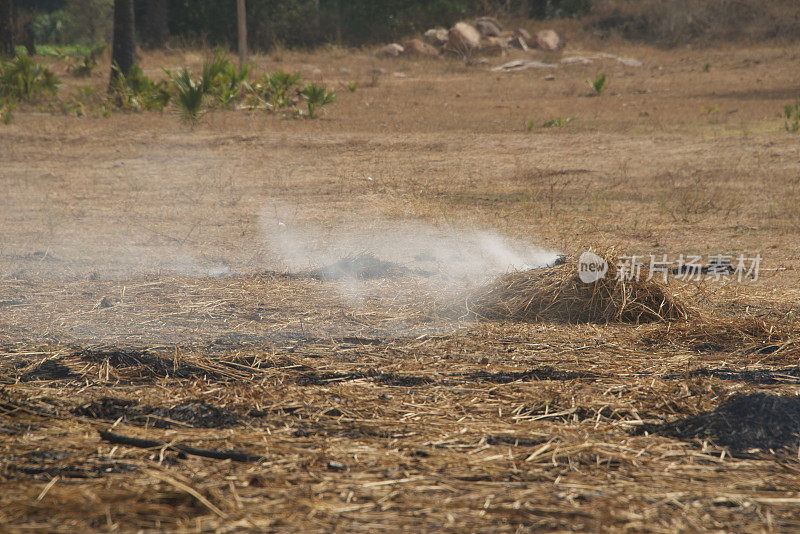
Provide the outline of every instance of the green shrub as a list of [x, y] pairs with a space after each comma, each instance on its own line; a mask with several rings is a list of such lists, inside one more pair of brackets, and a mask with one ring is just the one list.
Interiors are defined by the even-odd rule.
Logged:
[[67, 99], [61, 102], [61, 111], [66, 114], [78, 116], [79, 117], [87, 115], [91, 112], [95, 112], [104, 110], [108, 102], [105, 94], [90, 86], [79, 86], [71, 93]]
[[114, 104], [123, 109], [133, 111], [149, 111], [153, 110], [160, 111], [169, 103], [171, 96], [168, 90], [167, 82], [163, 80], [155, 82], [146, 76], [138, 65], [134, 65], [125, 77], [116, 63], [112, 68], [115, 74], [110, 87]]
[[248, 64], [240, 68], [218, 51], [212, 60], [204, 62], [201, 73], [200, 86], [203, 92], [214, 99], [220, 106], [227, 106], [239, 99], [247, 86], [247, 78], [251, 68]]
[[176, 96], [175, 101], [177, 105], [182, 119], [193, 124], [202, 116], [206, 93], [203, 86], [202, 79], [198, 81], [193, 80], [188, 70], [184, 67], [177, 75], [171, 76], [176, 90]]
[[607, 77], [605, 73], [601, 73], [596, 77], [594, 81], [586, 79], [586, 83], [591, 87], [595, 95], [600, 95], [606, 87], [607, 81]]
[[0, 101], [0, 121], [5, 125], [9, 125], [13, 118], [13, 112], [16, 108], [17, 104], [15, 100], [8, 100], [6, 101]]
[[90, 50], [88, 54], [78, 55], [76, 57], [70, 68], [73, 75], [77, 77], [89, 77], [96, 68], [98, 64], [97, 59], [104, 53], [106, 46], [103, 44]]
[[214, 85], [215, 79], [222, 75], [230, 62], [230, 60], [223, 56], [221, 52], [217, 52], [214, 57], [203, 62], [201, 71], [200, 84], [203, 91], [208, 95], [212, 90]]
[[86, 77], [90, 76], [97, 66], [97, 62], [96, 59], [90, 56], [82, 56], [71, 69], [72, 74], [77, 77]]
[[545, 122], [542, 126], [547, 128], [552, 127], [563, 127], [573, 121], [573, 118], [569, 117], [565, 118], [561, 117], [556, 117]]
[[0, 96], [27, 102], [35, 102], [43, 93], [55, 94], [61, 82], [50, 70], [40, 64], [36, 63], [26, 54], [21, 54], [11, 61], [0, 63]]
[[266, 74], [256, 81], [251, 88], [255, 105], [266, 105], [272, 112], [277, 112], [290, 106], [292, 99], [298, 94], [294, 91], [297, 87], [301, 77], [300, 73], [289, 74], [281, 70], [271, 74]]
[[784, 117], [784, 126], [786, 131], [794, 133], [800, 131], [800, 98], [793, 104], [788, 104], [784, 106], [783, 119]]
[[311, 83], [304, 88], [301, 92], [301, 94], [307, 102], [308, 116], [311, 120], [315, 118], [317, 109], [336, 101], [336, 93], [332, 91], [327, 91], [324, 85], [321, 86]]
[[[63, 59], [71, 57], [85, 56], [92, 53], [92, 48], [85, 45], [43, 45], [37, 44], [35, 47], [37, 55], [52, 57], [59, 59]], [[101, 46], [105, 47], [105, 43]]]
[[[32, 29], [37, 43], [64, 45], [65, 43], [86, 45], [109, 41], [111, 37], [113, 24], [113, 0], [64, 0], [43, 2], [40, 0], [26, 3], [39, 13], [32, 22]], [[49, 4], [54, 7], [60, 7], [55, 11], [51, 11], [41, 4]], [[23, 2], [16, 2], [21, 7]]]

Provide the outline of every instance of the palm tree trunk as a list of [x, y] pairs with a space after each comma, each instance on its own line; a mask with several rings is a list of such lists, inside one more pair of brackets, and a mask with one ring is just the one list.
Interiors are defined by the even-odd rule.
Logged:
[[146, 21], [144, 25], [145, 35], [145, 45], [149, 48], [164, 48], [169, 37], [167, 0], [147, 0], [146, 7]]
[[0, 57], [4, 56], [11, 57], [15, 56], [14, 43], [13, 5], [13, 0], [0, 0]]
[[[127, 76], [136, 61], [135, 25], [133, 0], [115, 0], [114, 5], [114, 19], [112, 63], [117, 65], [123, 75]], [[112, 69], [111, 79], [113, 80], [116, 76], [116, 72]]]

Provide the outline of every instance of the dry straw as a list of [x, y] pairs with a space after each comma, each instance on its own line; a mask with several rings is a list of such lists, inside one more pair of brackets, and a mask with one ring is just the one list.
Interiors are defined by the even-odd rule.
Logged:
[[618, 276], [617, 255], [612, 251], [600, 254], [607, 260], [609, 268], [605, 277], [592, 283], [584, 283], [578, 276], [577, 263], [572, 259], [554, 267], [509, 273], [469, 295], [466, 302], [468, 314], [482, 319], [507, 320], [525, 322], [550, 321], [572, 323], [611, 323], [615, 322], [632, 323], [644, 323], [679, 320], [686, 320], [689, 315], [688, 307], [672, 294], [667, 286], [655, 278], [649, 279], [647, 268], [643, 266], [638, 277], [628, 280]]

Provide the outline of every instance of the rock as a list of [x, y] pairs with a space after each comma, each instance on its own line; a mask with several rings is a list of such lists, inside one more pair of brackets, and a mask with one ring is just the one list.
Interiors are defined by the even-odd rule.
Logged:
[[617, 61], [626, 66], [633, 67], [640, 67], [642, 66], [642, 62], [638, 60], [631, 58], [624, 58], [620, 57], [616, 59], [618, 60]]
[[448, 40], [448, 30], [444, 28], [433, 28], [425, 32], [423, 36], [424, 41], [429, 44], [438, 48], [442, 48], [447, 44]]
[[399, 44], [395, 43], [391, 43], [383, 47], [378, 51], [378, 55], [383, 56], [393, 57], [397, 57], [404, 53], [404, 47]]
[[475, 27], [483, 37], [500, 37], [502, 33], [502, 26], [496, 18], [490, 17], [481, 17], [475, 22]]
[[465, 54], [474, 52], [480, 49], [481, 43], [481, 36], [477, 29], [470, 25], [464, 22], [458, 22], [450, 30], [448, 34], [448, 42], [446, 46], [447, 50], [457, 53]]
[[559, 65], [546, 63], [536, 60], [515, 60], [493, 68], [490, 70], [497, 72], [507, 72], [528, 69], [550, 69], [559, 68]]
[[580, 56], [569, 56], [571, 57], [562, 58], [560, 62], [563, 64], [578, 64], [587, 65], [592, 63], [592, 60], [586, 57]]
[[542, 50], [553, 51], [557, 50], [561, 43], [560, 39], [557, 33], [553, 30], [542, 30], [536, 33], [536, 44], [538, 48]]
[[104, 296], [94, 307], [93, 309], [100, 308], [106, 308], [113, 307], [116, 303], [116, 302], [108, 297]]
[[507, 49], [507, 45], [506, 41], [498, 37], [487, 37], [482, 42], [481, 49], [484, 54], [491, 56], [501, 56], [505, 55]]
[[405, 48], [404, 54], [408, 55], [425, 56], [435, 57], [439, 55], [439, 50], [435, 47], [419, 39], [412, 39], [403, 43], [404, 50]]
[[347, 469], [347, 465], [341, 462], [335, 461], [330, 461], [327, 463], [327, 467], [332, 470], [345, 470]]
[[527, 41], [519, 36], [513, 36], [509, 42], [509, 46], [520, 49], [524, 51], [528, 51], [529, 47]]
[[535, 42], [533, 41], [532, 37], [528, 31], [522, 28], [518, 28], [514, 33], [514, 37], [520, 38], [522, 40], [529, 46], [535, 46]]

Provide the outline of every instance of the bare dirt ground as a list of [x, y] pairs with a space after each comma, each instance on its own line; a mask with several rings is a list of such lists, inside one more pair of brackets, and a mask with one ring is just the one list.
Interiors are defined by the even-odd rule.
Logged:
[[[0, 133], [0, 482], [0, 525], [6, 531], [534, 531], [793, 531], [800, 527], [800, 411], [797, 327], [800, 238], [800, 145], [777, 115], [798, 96], [797, 45], [671, 51], [596, 42], [538, 58], [550, 62], [604, 52], [642, 61], [636, 68], [605, 57], [548, 70], [490, 71], [514, 56], [471, 65], [455, 60], [375, 59], [369, 51], [280, 52], [256, 58], [257, 70], [298, 70], [337, 89], [339, 99], [320, 120], [292, 120], [244, 110], [210, 112], [195, 129], [182, 124], [171, 112], [80, 118], [21, 111]], [[757, 316], [791, 333], [784, 337], [700, 334], [690, 325], [520, 323], [469, 319], [452, 311], [453, 303], [496, 273], [469, 258], [486, 234], [511, 245], [575, 256], [590, 246], [630, 254], [762, 255], [759, 280], [669, 284], [690, 306], [731, 320]], [[323, 264], [367, 251], [400, 267], [392, 275], [350, 284], [309, 275]], [[177, 52], [144, 56], [147, 74], [158, 77], [161, 66], [198, 65], [203, 54]], [[608, 90], [593, 97], [584, 79], [608, 73]], [[425, 255], [445, 251], [456, 260], [425, 269]], [[562, 128], [541, 126], [557, 117], [574, 119]], [[68, 78], [65, 91], [87, 82]], [[463, 264], [468, 277], [449, 276]]]

